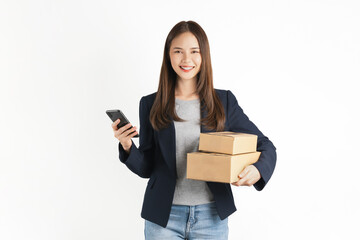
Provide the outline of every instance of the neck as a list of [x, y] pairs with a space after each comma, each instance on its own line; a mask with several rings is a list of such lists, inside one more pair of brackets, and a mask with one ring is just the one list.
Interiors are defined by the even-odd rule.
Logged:
[[184, 98], [186, 98], [197, 97], [198, 95], [196, 91], [196, 79], [187, 79], [189, 80], [178, 79], [176, 83], [175, 92], [175, 97]]

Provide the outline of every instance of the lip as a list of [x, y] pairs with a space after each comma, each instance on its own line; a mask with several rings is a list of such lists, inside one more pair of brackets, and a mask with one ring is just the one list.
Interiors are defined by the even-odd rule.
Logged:
[[[194, 69], [194, 66], [182, 66], [184, 65], [180, 66], [180, 69], [185, 72], [189, 72]], [[193, 67], [191, 69], [187, 70], [186, 70], [181, 67]]]

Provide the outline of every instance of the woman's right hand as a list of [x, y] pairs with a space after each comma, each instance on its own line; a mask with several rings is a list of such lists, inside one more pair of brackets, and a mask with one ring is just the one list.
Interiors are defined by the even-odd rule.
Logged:
[[136, 127], [129, 128], [131, 125], [131, 123], [129, 123], [118, 129], [117, 126], [120, 122], [120, 119], [117, 119], [116, 121], [112, 123], [112, 128], [114, 132], [114, 136], [119, 140], [125, 151], [129, 154], [132, 143], [131, 139], [132, 137], [137, 135]]

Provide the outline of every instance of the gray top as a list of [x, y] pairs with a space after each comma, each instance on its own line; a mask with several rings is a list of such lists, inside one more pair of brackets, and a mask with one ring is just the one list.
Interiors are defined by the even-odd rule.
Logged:
[[176, 140], [176, 167], [178, 178], [176, 182], [175, 193], [174, 192], [173, 204], [180, 205], [195, 205], [213, 202], [213, 196], [205, 181], [194, 180], [186, 178], [187, 153], [198, 151], [200, 131], [200, 99], [188, 100], [183, 100], [175, 98], [175, 107], [177, 115], [187, 121], [181, 122], [174, 121]]

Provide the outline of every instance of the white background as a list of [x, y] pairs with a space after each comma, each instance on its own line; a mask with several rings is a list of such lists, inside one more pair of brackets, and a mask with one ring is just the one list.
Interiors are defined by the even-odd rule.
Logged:
[[140, 216], [143, 196], [147, 181], [132, 173], [118, 159], [117, 139], [113, 136], [111, 121], [105, 113], [106, 109], [121, 109], [135, 126], [139, 126], [139, 101], [141, 97], [156, 91], [166, 36], [175, 24], [183, 20], [194, 20], [202, 26], [209, 37], [215, 88], [232, 90], [246, 114], [277, 147], [278, 159], [274, 174], [265, 189], [259, 192], [252, 187], [232, 187], [238, 211], [229, 217], [230, 239], [359, 239], [360, 194], [358, 174], [359, 170], [359, 99], [356, 81], [360, 81], [360, 5], [358, 1], [331, 0], [293, 1], [208, 1], [111, 1], [49, 0], [19, 1], [13, 0], [0, 2], [0, 108], [0, 240], [22, 239], [51, 240], [96, 239], [143, 239], [144, 221]]

